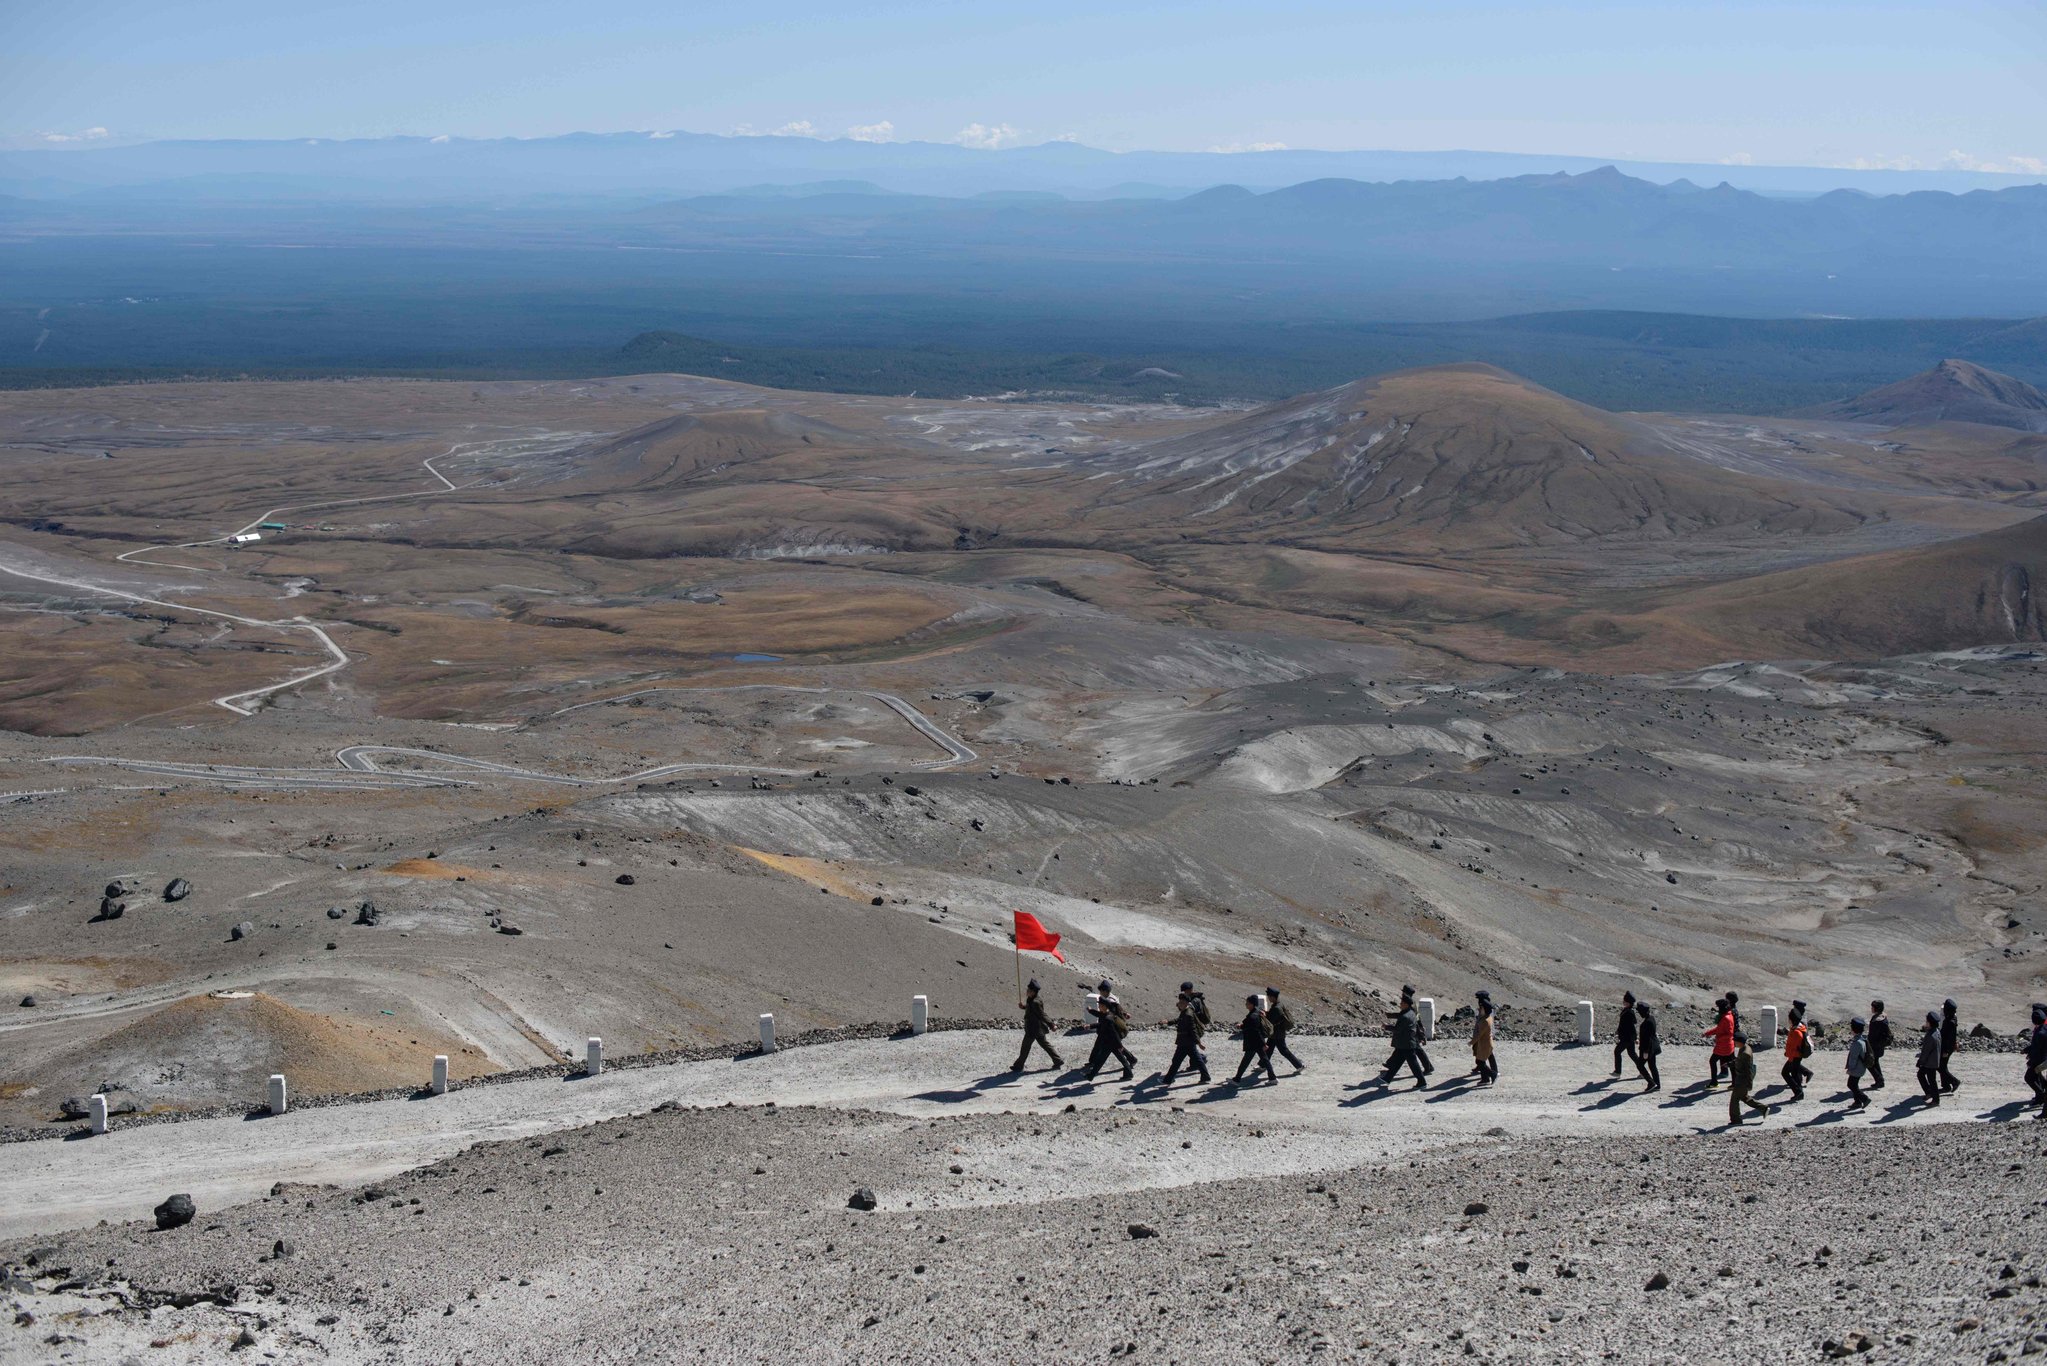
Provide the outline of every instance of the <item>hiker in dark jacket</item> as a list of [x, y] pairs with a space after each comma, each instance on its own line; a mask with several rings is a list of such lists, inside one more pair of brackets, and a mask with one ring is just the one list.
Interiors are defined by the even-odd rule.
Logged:
[[1386, 1067], [1378, 1079], [1381, 1084], [1389, 1084], [1403, 1065], [1409, 1067], [1415, 1080], [1415, 1089], [1426, 1088], [1426, 1077], [1417, 1049], [1420, 1032], [1419, 1017], [1410, 999], [1394, 1018], [1391, 1027], [1393, 1051]]
[[1618, 1017], [1611, 1075], [1618, 1078], [1622, 1072], [1621, 1062], [1624, 1057], [1633, 1062], [1639, 1074], [1642, 1070], [1638, 1048], [1639, 1026], [1639, 1013], [1635, 997], [1630, 990], [1623, 994], [1622, 1006]]
[[1650, 1005], [1645, 1002], [1637, 1007], [1640, 1018], [1637, 1046], [1638, 1062], [1646, 1082], [1645, 1093], [1661, 1090], [1659, 1059], [1661, 1048], [1658, 1023]]
[[1883, 1089], [1885, 1084], [1881, 1061], [1894, 1042], [1892, 1027], [1885, 1013], [1885, 1003], [1880, 999], [1871, 1001], [1868, 1029], [1869, 1046], [1867, 1060], [1870, 1074], [1873, 1079], [1869, 1089], [1874, 1090]]
[[1124, 1046], [1123, 1039], [1128, 1027], [1128, 1014], [1120, 1001], [1113, 995], [1110, 982], [1104, 980], [1099, 985], [1097, 997], [1086, 1009], [1095, 1019], [1096, 1040], [1085, 1073], [1087, 1080], [1092, 1081], [1112, 1055], [1124, 1066], [1123, 1081], [1130, 1081], [1134, 1074], [1135, 1056]]
[[1255, 1063], [1275, 1085], [1277, 1078], [1272, 1066], [1268, 1024], [1264, 1010], [1264, 999], [1256, 994], [1246, 998], [1247, 1012], [1240, 1026], [1244, 1054], [1233, 1080], [1241, 1082], [1247, 1069], [1252, 1068]]
[[1011, 1070], [1018, 1072], [1024, 1071], [1033, 1045], [1040, 1046], [1051, 1060], [1054, 1069], [1063, 1067], [1063, 1061], [1050, 1040], [1050, 1022], [1042, 1001], [1040, 983], [1032, 978], [1026, 989], [1025, 1000], [1020, 1004], [1024, 1012], [1024, 1039], [1017, 1058]]
[[1274, 986], [1266, 989], [1266, 1017], [1270, 1033], [1270, 1053], [1284, 1058], [1294, 1067], [1296, 1075], [1305, 1070], [1305, 1066], [1287, 1045], [1287, 1039], [1295, 1024], [1288, 1008], [1280, 1002], [1280, 990]]
[[1205, 994], [1197, 989], [1192, 981], [1184, 981], [1180, 985], [1180, 995], [1188, 1001], [1197, 1019], [1205, 1031], [1213, 1022], [1210, 1011], [1205, 999]]
[[1164, 1077], [1165, 1084], [1170, 1085], [1175, 1081], [1183, 1063], [1196, 1070], [1202, 1083], [1209, 1083], [1211, 1079], [1204, 1051], [1201, 1046], [1204, 1031], [1202, 1023], [1194, 1008], [1190, 995], [1184, 991], [1179, 998], [1177, 1014], [1174, 1022], [1176, 1046], [1170, 1065]]
[[1857, 1016], [1851, 1022], [1851, 1036], [1848, 1046], [1845, 1065], [1847, 1085], [1852, 1098], [1851, 1109], [1857, 1111], [1867, 1108], [1869, 1100], [1860, 1083], [1867, 1067], [1868, 1046], [1866, 1021]]
[[2025, 1078], [2041, 1108], [2040, 1119], [2047, 1122], [2047, 1004], [2036, 1003], [2032, 1009], [2033, 1028], [2025, 1049]]
[[1959, 1042], [1958, 1004], [1950, 997], [1944, 1001], [1941, 1016], [1941, 1052], [1939, 1068], [1939, 1076], [1942, 1093], [1951, 1094], [1959, 1089], [1959, 1081], [1952, 1072], [1950, 1064]]
[[1729, 1060], [1727, 1071], [1731, 1084], [1729, 1104], [1729, 1126], [1743, 1125], [1742, 1108], [1746, 1107], [1767, 1117], [1772, 1112], [1771, 1107], [1755, 1100], [1752, 1093], [1756, 1072], [1756, 1064], [1746, 1033], [1737, 1031], [1734, 1036], [1736, 1051]]
[[1938, 1107], [1941, 1097], [1939, 1078], [1941, 1055], [1941, 1018], [1938, 1012], [1928, 1011], [1923, 1025], [1917, 1060], [1917, 1077], [1928, 1106]]

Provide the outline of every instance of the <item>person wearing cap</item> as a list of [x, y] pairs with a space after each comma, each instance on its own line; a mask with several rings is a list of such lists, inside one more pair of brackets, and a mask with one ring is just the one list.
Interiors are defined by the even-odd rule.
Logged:
[[1884, 1090], [1885, 1083], [1881, 1060], [1894, 1041], [1892, 1027], [1885, 1012], [1885, 1001], [1871, 1000], [1868, 1021], [1868, 1051], [1867, 1060], [1872, 1082], [1869, 1090]]
[[1812, 1052], [1809, 1030], [1805, 1022], [1806, 1005], [1804, 1001], [1793, 1000], [1789, 1016], [1789, 1027], [1785, 1035], [1784, 1061], [1780, 1074], [1794, 1102], [1804, 1099], [1804, 1085], [1813, 1075], [1804, 1061]]
[[1194, 1014], [1204, 1030], [1213, 1024], [1211, 1013], [1205, 999], [1205, 993], [1197, 990], [1193, 981], [1183, 981], [1180, 985], [1180, 995], [1188, 1000]]
[[1253, 994], [1246, 998], [1246, 1014], [1240, 1026], [1243, 1054], [1233, 1081], [1241, 1083], [1247, 1070], [1254, 1064], [1264, 1072], [1268, 1080], [1276, 1085], [1277, 1078], [1271, 1063], [1271, 1050], [1269, 1044], [1269, 1028], [1262, 995]]
[[1474, 1057], [1475, 1071], [1480, 1079], [1480, 1085], [1491, 1085], [1497, 1081], [1499, 1073], [1494, 1041], [1494, 1006], [1488, 991], [1482, 989], [1476, 993], [1477, 1009], [1471, 1041], [1471, 1049]]
[[1201, 1043], [1204, 1033], [1203, 1022], [1195, 1012], [1192, 992], [1184, 988], [1179, 995], [1175, 1022], [1175, 1051], [1163, 1081], [1168, 1087], [1175, 1081], [1183, 1063], [1194, 1069], [1203, 1085], [1210, 1083], [1211, 1077]]
[[1642, 1070], [1646, 1084], [1644, 1094], [1661, 1090], [1659, 1059], [1661, 1049], [1659, 1025], [1653, 1010], [1646, 1001], [1637, 1006], [1640, 1020], [1637, 1048], [1638, 1065]]
[[1709, 1088], [1718, 1085], [1727, 1069], [1736, 1050], [1735, 1037], [1737, 1033], [1732, 1009], [1724, 997], [1715, 1002], [1715, 1023], [1700, 1032], [1711, 1040], [1711, 1051], [1709, 1057]]
[[1636, 999], [1631, 991], [1625, 991], [1618, 1017], [1613, 1056], [1612, 1076], [1619, 1077], [1622, 1072], [1621, 1062], [1624, 1057], [1633, 1062], [1639, 1074], [1646, 1076], [1638, 1050], [1639, 1026], [1639, 1012]]
[[2047, 1003], [2035, 1003], [2032, 1008], [2033, 1027], [2024, 1050], [2025, 1078], [2041, 1108], [2040, 1119], [2047, 1122]]
[[1850, 1022], [1851, 1036], [1847, 1049], [1846, 1066], [1847, 1085], [1852, 1098], [1851, 1111], [1861, 1111], [1869, 1106], [1869, 1098], [1860, 1085], [1866, 1068], [1868, 1043], [1866, 1020], [1856, 1016]]
[[1939, 1068], [1939, 1077], [1942, 1093], [1951, 1094], [1958, 1090], [1960, 1083], [1951, 1071], [1950, 1062], [1958, 1046], [1959, 1036], [1958, 1007], [1952, 997], [1943, 1001], [1940, 1026], [1941, 1040], [1941, 1052]]
[[1042, 1001], [1040, 983], [1034, 978], [1029, 981], [1021, 1007], [1024, 1012], [1024, 1040], [1011, 1072], [1024, 1072], [1033, 1044], [1043, 1049], [1055, 1069], [1064, 1067], [1063, 1061], [1050, 1040], [1050, 1022]]
[[1735, 1052], [1730, 1056], [1727, 1071], [1731, 1084], [1729, 1104], [1729, 1126], [1743, 1125], [1743, 1107], [1767, 1116], [1772, 1112], [1771, 1107], [1755, 1100], [1752, 1093], [1756, 1072], [1756, 1065], [1746, 1032], [1735, 1031], [1732, 1036]]
[[1305, 1071], [1305, 1066], [1287, 1045], [1287, 1039], [1295, 1024], [1290, 1012], [1280, 1001], [1280, 990], [1276, 987], [1267, 987], [1265, 1012], [1270, 1035], [1268, 1060], [1273, 1053], [1286, 1059], [1292, 1066], [1296, 1075]]
[[1940, 1104], [1939, 1074], [1941, 1061], [1941, 1017], [1938, 1011], [1927, 1011], [1922, 1029], [1917, 1062], [1917, 1077], [1928, 1105], [1936, 1107]]
[[1111, 1055], [1123, 1064], [1123, 1081], [1130, 1081], [1134, 1074], [1135, 1057], [1122, 1042], [1129, 1026], [1127, 1011], [1112, 991], [1112, 983], [1105, 979], [1099, 983], [1096, 997], [1086, 1010], [1095, 1017], [1096, 1039], [1085, 1072], [1086, 1079], [1092, 1082]]
[[1403, 1065], [1410, 1068], [1415, 1081], [1415, 1089], [1424, 1089], [1427, 1083], [1417, 1044], [1420, 1032], [1420, 1021], [1411, 996], [1404, 996], [1400, 1012], [1391, 1019], [1392, 1053], [1378, 1079], [1380, 1084], [1390, 1084]]

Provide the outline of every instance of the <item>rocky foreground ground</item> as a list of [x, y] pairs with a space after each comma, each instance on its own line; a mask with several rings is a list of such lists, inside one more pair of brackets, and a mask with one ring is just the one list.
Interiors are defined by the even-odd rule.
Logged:
[[[1457, 1141], [1275, 1176], [1240, 1177], [1259, 1145], [1304, 1141], [1246, 1103], [915, 1114], [771, 1105], [661, 1108], [584, 1127], [483, 1145], [368, 1186], [291, 1186], [164, 1231], [145, 1220], [8, 1244], [0, 1357], [10, 1361], [532, 1362], [1146, 1359], [1166, 1361], [1732, 1360], [2006, 1361], [2047, 1349], [2047, 1126], [2026, 1118], [1990, 1123], [1817, 1122], [1821, 1107], [1768, 1120], [1761, 1133], [1554, 1136], [1490, 1126], [1479, 1104], [1432, 1107], [1467, 1127]], [[876, 1208], [848, 1207], [864, 1187]]]

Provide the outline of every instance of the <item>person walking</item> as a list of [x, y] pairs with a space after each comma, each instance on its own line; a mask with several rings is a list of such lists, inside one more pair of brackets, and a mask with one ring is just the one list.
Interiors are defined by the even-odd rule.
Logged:
[[1957, 1049], [1960, 1037], [1957, 1004], [1951, 997], [1943, 1001], [1940, 1026], [1941, 1040], [1941, 1050], [1939, 1073], [1941, 1089], [1944, 1094], [1951, 1094], [1959, 1090], [1959, 1081], [1952, 1072], [1950, 1065], [1952, 1057]]
[[1180, 995], [1188, 1000], [1195, 1015], [1204, 1031], [1214, 1023], [1203, 992], [1196, 989], [1195, 984], [1191, 981], [1183, 981], [1180, 985]]
[[1391, 1025], [1392, 1053], [1378, 1080], [1383, 1084], [1391, 1083], [1403, 1065], [1409, 1067], [1415, 1080], [1415, 1089], [1423, 1089], [1428, 1084], [1416, 1046], [1420, 1031], [1419, 1018], [1410, 998], [1404, 998], [1402, 1010], [1394, 1017]]
[[1855, 1017], [1850, 1023], [1851, 1033], [1845, 1065], [1847, 1085], [1852, 1098], [1850, 1110], [1859, 1111], [1867, 1108], [1870, 1102], [1860, 1083], [1867, 1066], [1868, 1047], [1867, 1024], [1863, 1018]]
[[1743, 1107], [1767, 1116], [1772, 1112], [1771, 1107], [1755, 1100], [1752, 1093], [1756, 1072], [1756, 1063], [1745, 1032], [1735, 1031], [1732, 1039], [1736, 1051], [1730, 1056], [1727, 1069], [1731, 1085], [1729, 1104], [1729, 1126], [1743, 1125]]
[[1211, 1079], [1202, 1042], [1205, 1028], [1194, 1007], [1191, 993], [1183, 990], [1179, 997], [1175, 1023], [1175, 1051], [1163, 1081], [1169, 1086], [1175, 1081], [1183, 1063], [1196, 1070], [1203, 1085], [1210, 1083]]
[[1712, 1025], [1701, 1031], [1701, 1035], [1711, 1040], [1711, 1052], [1709, 1058], [1709, 1088], [1717, 1086], [1725, 1073], [1736, 1050], [1735, 1036], [1738, 1032], [1735, 1027], [1732, 1009], [1724, 998], [1715, 1003], [1716, 1017]]
[[1869, 1090], [1881, 1090], [1886, 1085], [1880, 1061], [1894, 1043], [1892, 1027], [1885, 1013], [1885, 1002], [1877, 998], [1870, 1003], [1867, 1062], [1872, 1080]]
[[1725, 992], [1723, 997], [1735, 1030], [1740, 1032], [1742, 1028], [1738, 1005], [1738, 993], [1732, 990]]
[[1471, 1047], [1480, 1084], [1490, 1086], [1498, 1081], [1499, 1072], [1494, 1042], [1494, 1007], [1488, 991], [1481, 990], [1476, 994], [1477, 1012], [1472, 1034]]
[[1645, 1075], [1638, 1049], [1639, 1027], [1639, 1012], [1635, 997], [1631, 991], [1625, 991], [1618, 1017], [1613, 1056], [1612, 1076], [1619, 1077], [1622, 1073], [1621, 1063], [1624, 1057], [1631, 1061], [1639, 1074]]
[[2032, 1008], [2033, 1028], [2024, 1052], [2026, 1066], [2024, 1076], [2041, 1108], [2040, 1119], [2047, 1122], [2047, 1004], [2037, 1003]]
[[1024, 1039], [1016, 1060], [1010, 1071], [1025, 1072], [1032, 1047], [1035, 1045], [1043, 1049], [1055, 1069], [1064, 1067], [1063, 1061], [1050, 1040], [1050, 1022], [1042, 1001], [1040, 983], [1033, 977], [1026, 988], [1025, 999], [1019, 1004], [1024, 1013]]
[[1659, 1058], [1661, 1050], [1659, 1025], [1651, 1006], [1645, 1002], [1637, 1007], [1640, 1019], [1637, 1047], [1638, 1064], [1642, 1070], [1646, 1084], [1644, 1094], [1661, 1090]]
[[1106, 979], [1098, 984], [1098, 993], [1086, 1010], [1094, 1017], [1096, 1038], [1085, 1073], [1086, 1080], [1092, 1082], [1110, 1057], [1114, 1057], [1124, 1068], [1122, 1080], [1129, 1081], [1133, 1078], [1136, 1059], [1123, 1043], [1129, 1027], [1128, 1012], [1112, 991], [1112, 984]]
[[1266, 1017], [1270, 1034], [1270, 1053], [1285, 1058], [1293, 1067], [1296, 1075], [1305, 1071], [1305, 1066], [1287, 1045], [1287, 1038], [1296, 1024], [1289, 1010], [1280, 1002], [1280, 990], [1269, 986], [1266, 990]]
[[[1254, 994], [1246, 997], [1246, 1014], [1240, 1026], [1243, 1054], [1233, 1080], [1242, 1083], [1246, 1069], [1252, 1069], [1254, 1062], [1274, 1085], [1278, 1079], [1272, 1067], [1268, 1025], [1262, 996]], [[1254, 1069], [1253, 1082], [1257, 1078]]]
[[1789, 1018], [1790, 1026], [1785, 1035], [1784, 1061], [1780, 1074], [1794, 1102], [1803, 1101], [1805, 1081], [1813, 1075], [1803, 1062], [1812, 1053], [1808, 1028], [1804, 1021], [1804, 1002], [1794, 1002]]
[[1938, 1011], [1928, 1011], [1925, 1016], [1917, 1061], [1917, 1078], [1929, 1107], [1938, 1107], [1941, 1097], [1939, 1078], [1941, 1055], [1941, 1017]]

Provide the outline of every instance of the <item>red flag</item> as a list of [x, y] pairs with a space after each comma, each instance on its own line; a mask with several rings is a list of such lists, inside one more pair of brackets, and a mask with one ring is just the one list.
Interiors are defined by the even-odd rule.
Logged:
[[1062, 964], [1066, 961], [1057, 949], [1062, 936], [1046, 930], [1034, 916], [1028, 913], [1015, 911], [1014, 937], [1016, 948], [1020, 951], [1041, 951], [1049, 953]]

